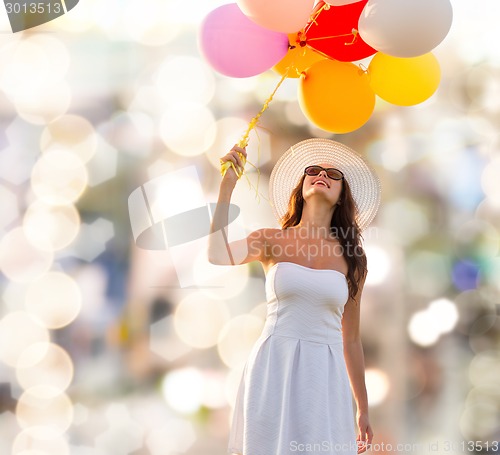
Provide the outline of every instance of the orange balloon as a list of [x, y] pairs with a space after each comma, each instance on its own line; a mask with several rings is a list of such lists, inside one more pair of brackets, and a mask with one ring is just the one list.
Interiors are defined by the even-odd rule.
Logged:
[[282, 76], [284, 75], [289, 67], [287, 78], [296, 78], [300, 77], [301, 73], [317, 62], [327, 58], [307, 46], [301, 47], [297, 38], [297, 34], [288, 34], [289, 42], [294, 48], [289, 50], [283, 59], [275, 65], [272, 69]]
[[347, 133], [358, 129], [368, 121], [375, 107], [375, 94], [370, 85], [368, 75], [355, 64], [326, 59], [312, 65], [301, 79], [299, 85], [299, 103], [303, 112], [309, 120], [320, 128], [333, 133]]

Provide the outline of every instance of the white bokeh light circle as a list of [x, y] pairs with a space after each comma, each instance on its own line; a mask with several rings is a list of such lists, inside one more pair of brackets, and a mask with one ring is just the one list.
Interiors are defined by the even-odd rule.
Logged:
[[35, 165], [32, 171], [31, 183], [34, 193], [44, 202], [51, 205], [67, 205], [76, 201], [81, 195], [87, 186], [88, 180], [88, 173], [86, 168], [79, 158], [70, 153], [67, 153], [62, 150], [51, 150], [42, 155]]
[[71, 323], [79, 315], [82, 305], [82, 293], [80, 288], [74, 279], [70, 276], [61, 272], [51, 272], [42, 275], [38, 280], [30, 283], [26, 295], [26, 301], [25, 306], [27, 310], [45, 324], [45, 326], [51, 329], [56, 329], [61, 328]]
[[48, 271], [52, 264], [54, 255], [48, 248], [40, 249], [33, 245], [27, 237], [22, 227], [18, 227], [5, 234], [0, 241], [0, 269], [11, 281], [23, 283], [27, 283], [35, 280], [43, 274]]

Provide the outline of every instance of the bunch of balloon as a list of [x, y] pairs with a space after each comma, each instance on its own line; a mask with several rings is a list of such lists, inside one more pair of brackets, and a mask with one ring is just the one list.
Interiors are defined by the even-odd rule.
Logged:
[[[332, 133], [346, 133], [358, 129], [369, 120], [375, 107], [376, 96], [396, 105], [408, 106], [420, 103], [429, 98], [436, 90], [440, 81], [439, 63], [431, 52], [446, 36], [451, 26], [453, 12], [449, 0], [299, 0], [238, 0], [237, 3], [223, 5], [210, 13], [203, 22], [200, 35], [200, 48], [207, 61], [220, 73], [233, 77], [247, 77], [256, 75], [272, 68], [282, 76], [280, 83], [286, 78], [298, 78], [298, 101], [306, 117], [317, 126]], [[367, 69], [358, 62], [372, 56]]]
[[284, 78], [299, 78], [299, 102], [308, 119], [319, 127], [329, 131], [341, 133], [357, 129], [367, 121], [374, 109], [375, 95], [369, 84], [368, 73], [350, 62], [364, 58], [377, 52], [360, 38], [357, 32], [357, 21], [368, 0], [331, 0], [331, 4], [312, 0], [239, 0], [235, 3], [221, 6], [208, 14], [202, 24], [199, 43], [202, 54], [215, 70], [229, 77], [247, 77], [256, 75], [272, 68]]

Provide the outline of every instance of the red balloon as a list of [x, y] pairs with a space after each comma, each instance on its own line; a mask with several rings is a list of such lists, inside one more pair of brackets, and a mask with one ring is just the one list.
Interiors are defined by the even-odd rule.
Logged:
[[303, 44], [312, 48], [328, 57], [345, 62], [353, 62], [375, 54], [376, 50], [367, 44], [361, 37], [358, 32], [358, 23], [361, 13], [369, 0], [362, 0], [357, 2], [340, 6], [325, 5], [324, 1], [319, 2], [315, 8], [313, 14], [313, 18], [316, 14], [315, 20], [308, 23], [299, 37]]

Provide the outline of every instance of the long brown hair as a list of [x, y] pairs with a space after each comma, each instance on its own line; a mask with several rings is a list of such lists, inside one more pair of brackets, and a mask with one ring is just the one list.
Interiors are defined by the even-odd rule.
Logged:
[[[331, 220], [330, 229], [331, 233], [339, 240], [343, 252], [343, 256], [347, 263], [348, 267], [348, 271], [347, 278], [349, 290], [349, 297], [354, 300], [359, 288], [358, 281], [365, 277], [367, 272], [367, 262], [365, 253], [362, 244], [362, 237], [361, 232], [355, 218], [356, 210], [356, 206], [349, 186], [345, 178], [342, 181], [342, 189], [339, 199], [340, 203], [335, 209]], [[304, 202], [302, 191], [305, 175], [303, 175], [294, 189], [291, 194], [287, 210], [281, 221], [282, 230], [298, 225], [302, 217]]]

